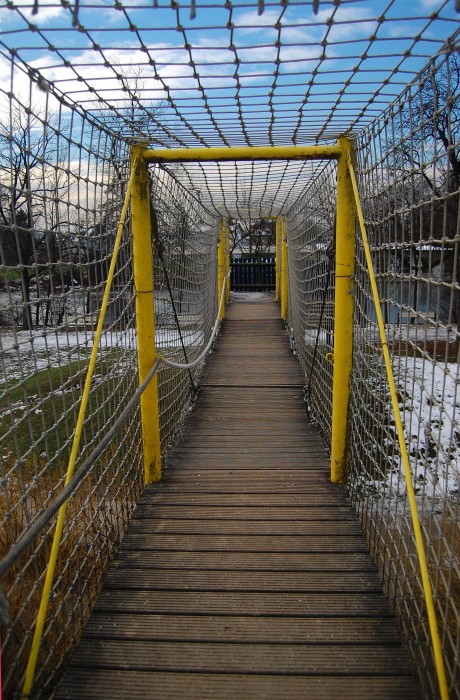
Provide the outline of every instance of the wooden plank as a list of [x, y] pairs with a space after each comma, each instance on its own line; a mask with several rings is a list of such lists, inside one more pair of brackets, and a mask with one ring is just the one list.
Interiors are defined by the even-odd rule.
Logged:
[[367, 552], [335, 552], [332, 558], [329, 553], [319, 552], [281, 552], [207, 552], [191, 552], [149, 549], [132, 549], [123, 544], [113, 565], [114, 568], [130, 566], [134, 568], [145, 568], [155, 570], [163, 568], [186, 569], [196, 569], [214, 571], [250, 570], [265, 571], [282, 571], [286, 572], [301, 571], [335, 571], [339, 569], [341, 573], [352, 571], [368, 571], [375, 572], [375, 568]]
[[234, 615], [286, 617], [284, 616], [317, 617], [320, 610], [322, 618], [333, 617], [391, 617], [387, 602], [383, 595], [371, 593], [308, 593], [277, 592], [179, 591], [156, 591], [154, 595], [149, 590], [131, 591], [103, 589], [95, 607], [96, 611], [174, 614], [185, 614], [234, 616]]
[[224, 508], [231, 506], [241, 507], [252, 506], [267, 508], [274, 506], [288, 507], [293, 506], [332, 507], [336, 505], [345, 507], [348, 503], [348, 499], [337, 488], [312, 490], [304, 489], [293, 492], [260, 493], [256, 492], [250, 494], [240, 491], [235, 491], [231, 493], [224, 491], [213, 493], [197, 489], [193, 492], [187, 491], [181, 491], [179, 487], [173, 487], [163, 484], [146, 487], [140, 505], [146, 504], [153, 505], [157, 504], [182, 505], [214, 505]]
[[286, 536], [324, 535], [328, 537], [340, 535], [361, 535], [361, 530], [357, 521], [343, 520], [339, 519], [326, 521], [298, 520], [279, 521], [275, 520], [218, 520], [203, 519], [158, 519], [136, 518], [131, 527], [131, 533], [136, 534], [151, 533], [152, 535], [175, 534], [222, 535], [236, 535], [240, 537], [250, 535], [268, 535], [272, 537], [281, 535]]
[[343, 676], [309, 676], [303, 675], [283, 676], [272, 673], [265, 675], [179, 673], [142, 671], [122, 671], [115, 669], [98, 669], [96, 675], [95, 670], [75, 667], [66, 678], [66, 684], [57, 691], [56, 700], [100, 700], [107, 697], [113, 700], [144, 700], [148, 699], [175, 700], [185, 697], [189, 700], [234, 700], [238, 698], [246, 700], [291, 700], [328, 700], [339, 697], [343, 700], [354, 700], [372, 697], [372, 700], [420, 700], [420, 693], [409, 677], [355, 676], [347, 675], [345, 683]]
[[334, 570], [328, 572], [314, 571], [289, 572], [286, 576], [286, 571], [276, 572], [264, 571], [262, 577], [259, 571], [207, 571], [175, 569], [161, 570], [119, 566], [111, 570], [105, 581], [106, 589], [154, 591], [159, 590], [229, 591], [277, 591], [284, 592], [289, 591], [325, 593], [330, 592], [380, 592], [381, 589], [377, 572], [342, 572], [339, 578]]
[[122, 544], [132, 548], [147, 549], [151, 547], [156, 549], [180, 551], [220, 551], [287, 552], [291, 551], [304, 552], [328, 552], [332, 554], [336, 552], [364, 552], [368, 550], [360, 534], [342, 536], [338, 535], [328, 535], [326, 531], [322, 535], [256, 535], [246, 536], [242, 535], [168, 534], [154, 535], [148, 531], [134, 531], [135, 520], [132, 528], [128, 529]]
[[231, 506], [221, 507], [194, 504], [185, 506], [168, 504], [159, 505], [143, 502], [139, 507], [135, 515], [138, 520], [145, 518], [152, 519], [182, 519], [186, 520], [198, 518], [202, 523], [208, 520], [259, 521], [287, 521], [291, 520], [304, 522], [311, 521], [320, 522], [324, 520], [350, 520], [356, 523], [356, 516], [349, 506], [342, 506], [316, 508], [311, 506], [303, 507], [292, 506], [288, 507], [265, 507], [257, 506], [235, 507]]
[[286, 643], [311, 644], [325, 643], [342, 644], [370, 644], [374, 643], [400, 645], [400, 639], [391, 618], [302, 618], [286, 617], [282, 618], [266, 617], [260, 618], [237, 616], [231, 617], [209, 616], [188, 616], [152, 614], [109, 614], [96, 612], [91, 618], [85, 633], [87, 637], [105, 639], [137, 639], [199, 641], [261, 642], [282, 644]]
[[151, 640], [101, 640], [94, 638], [78, 648], [75, 655], [75, 664], [87, 668], [106, 668], [151, 671], [189, 671], [208, 673], [270, 673], [275, 667], [284, 674], [340, 675], [345, 677], [349, 674], [401, 676], [409, 675], [407, 664], [398, 647], [391, 645], [297, 645], [250, 644], [240, 643], [231, 645], [231, 654], [228, 644], [192, 642], [159, 642]]

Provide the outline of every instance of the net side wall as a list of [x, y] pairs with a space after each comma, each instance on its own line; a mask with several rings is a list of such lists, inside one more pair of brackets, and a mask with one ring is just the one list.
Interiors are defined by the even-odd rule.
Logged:
[[[26, 532], [63, 486], [87, 369], [129, 172], [129, 148], [75, 112], [37, 107], [27, 99], [12, 95], [0, 132], [0, 188], [1, 204], [0, 245], [0, 354], [2, 365], [0, 432], [0, 481], [1, 557]], [[67, 652], [73, 647], [99, 590], [104, 573], [123, 534], [142, 487], [142, 461], [138, 414], [135, 410], [118, 439], [107, 448], [70, 501], [38, 666], [36, 686], [46, 696]], [[132, 261], [129, 226], [125, 224], [76, 465], [77, 470], [112, 425], [137, 386], [137, 370]], [[1, 581], [9, 605], [10, 623], [3, 631], [4, 696], [11, 697], [20, 690], [55, 526], [52, 521]]]
[[[158, 255], [154, 256], [155, 335], [158, 352], [172, 360], [182, 364], [194, 361], [207, 345], [217, 313], [217, 247], [219, 236], [219, 219], [204, 208], [196, 196], [185, 188], [165, 169], [155, 166], [152, 170], [152, 200], [158, 227], [158, 239], [162, 252], [163, 262]], [[180, 430], [185, 407], [190, 401], [205, 361], [190, 371], [162, 368], [158, 373], [162, 451], [166, 452]], [[153, 239], [153, 248], [158, 245]]]
[[[82, 394], [130, 170], [130, 147], [76, 112], [34, 106], [30, 97], [10, 97], [0, 132], [0, 355], [4, 374], [0, 388], [0, 559], [7, 553], [63, 488]], [[106, 572], [143, 489], [143, 458], [140, 414], [137, 406], [69, 501], [66, 520], [36, 672], [34, 697], [48, 697], [97, 597]], [[156, 344], [163, 356], [185, 363], [182, 341], [189, 361], [195, 359], [208, 342], [217, 311], [216, 283], [218, 222], [170, 176], [159, 170], [152, 171], [152, 194], [174, 304], [181, 329], [181, 342], [165, 280], [165, 273], [156, 255], [152, 268], [155, 282]], [[80, 467], [111, 428], [138, 387], [137, 335], [130, 216], [128, 212], [115, 269], [75, 470]], [[19, 696], [29, 652], [56, 523], [54, 518], [1, 581], [9, 607], [10, 622], [2, 628], [3, 666], [3, 691], [6, 698]], [[163, 368], [159, 373], [161, 444], [164, 457], [180, 429], [181, 419], [191, 402], [192, 392], [189, 372]], [[190, 373], [195, 384], [201, 369], [200, 365]]]
[[320, 426], [327, 443], [331, 440], [332, 388], [333, 365], [326, 357], [333, 352], [334, 298], [334, 269], [336, 182], [336, 164], [330, 161], [319, 168], [315, 179], [301, 196], [286, 217], [286, 230], [288, 254], [288, 324], [294, 349], [298, 356], [305, 374], [307, 393], [306, 399], [313, 418]]
[[[459, 647], [459, 528], [460, 436], [457, 419], [458, 411], [460, 298], [458, 248], [460, 102], [457, 88], [459, 80], [459, 59], [456, 53], [440, 56], [422, 73], [420, 81], [404, 93], [398, 103], [358, 139], [357, 150], [361, 194], [391, 356], [425, 543], [452, 698], [460, 697], [458, 685]], [[350, 491], [388, 595], [393, 606], [426, 697], [437, 697], [437, 683], [401, 462], [376, 319], [362, 247], [358, 233], [356, 251], [354, 343], [350, 438]]]

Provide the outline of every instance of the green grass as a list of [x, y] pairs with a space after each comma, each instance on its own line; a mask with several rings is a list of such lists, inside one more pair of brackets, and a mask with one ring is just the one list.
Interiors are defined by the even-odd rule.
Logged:
[[0, 284], [7, 281], [16, 281], [20, 280], [20, 274], [18, 270], [16, 269], [5, 269], [7, 270], [0, 271]]
[[[73, 361], [67, 365], [43, 370], [21, 381], [14, 381], [0, 398], [0, 452], [6, 465], [11, 469], [17, 459], [22, 459], [22, 468], [26, 473], [41, 467], [50, 459], [52, 468], [61, 470], [63, 462], [67, 462], [71, 441], [74, 431], [87, 371], [87, 362]], [[122, 409], [124, 402], [122, 378], [111, 376], [121, 360], [121, 352], [111, 350], [97, 361], [86, 414], [88, 423], [100, 427], [110, 425]]]

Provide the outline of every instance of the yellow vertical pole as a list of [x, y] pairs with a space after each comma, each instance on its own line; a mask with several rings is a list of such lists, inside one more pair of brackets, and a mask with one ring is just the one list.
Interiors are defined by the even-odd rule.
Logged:
[[[154, 290], [151, 233], [150, 197], [147, 161], [143, 157], [143, 146], [135, 146], [132, 152], [132, 163], [137, 158], [136, 170], [133, 183], [131, 204], [132, 218], [133, 271], [134, 277], [136, 314], [137, 348], [140, 384], [144, 381], [156, 359], [154, 313]], [[144, 479], [146, 484], [161, 480], [161, 452], [157, 378], [156, 374], [140, 398], [144, 469]]]
[[225, 271], [226, 287], [227, 285], [226, 294], [226, 301], [228, 302], [230, 298], [230, 293], [231, 289], [230, 280], [228, 274], [230, 271], [231, 261], [230, 254], [231, 256], [230, 226], [230, 220], [228, 217], [226, 220], [226, 243], [225, 256], [226, 262]]
[[331, 482], [336, 483], [346, 483], [348, 470], [347, 457], [347, 446], [350, 382], [352, 364], [353, 318], [354, 299], [352, 291], [353, 287], [354, 264], [355, 226], [356, 209], [352, 184], [347, 163], [351, 150], [351, 141], [347, 138], [343, 137], [338, 140], [342, 151], [338, 163], [337, 188], [336, 241], [334, 336], [334, 362], [332, 408], [331, 471]]
[[[225, 285], [225, 252], [224, 229], [224, 222], [222, 218], [220, 221], [219, 235], [218, 254], [218, 273], [217, 296], [217, 302], [219, 305], [224, 283]], [[225, 302], [221, 308], [220, 317], [219, 315], [220, 320], [223, 320], [225, 313]]]
[[287, 247], [286, 236], [285, 217], [281, 217], [281, 289], [280, 287], [281, 295], [281, 317], [283, 320], [287, 320], [288, 300], [288, 289], [287, 266]]
[[275, 291], [275, 295], [276, 301], [280, 301], [280, 272], [281, 268], [280, 251], [280, 234], [281, 219], [278, 215], [275, 219]]

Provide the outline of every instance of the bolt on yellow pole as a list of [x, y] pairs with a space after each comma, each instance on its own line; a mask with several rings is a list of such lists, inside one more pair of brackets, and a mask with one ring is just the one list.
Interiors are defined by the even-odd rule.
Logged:
[[280, 276], [281, 266], [280, 253], [281, 219], [278, 215], [275, 219], [275, 297], [276, 301], [280, 301]]
[[[140, 384], [145, 380], [156, 359], [154, 311], [154, 290], [150, 204], [150, 195], [147, 162], [143, 156], [143, 147], [137, 146], [132, 149], [132, 163], [137, 159], [136, 170], [133, 182], [131, 206], [132, 222], [133, 268], [134, 277], [136, 314], [137, 347]], [[161, 480], [161, 452], [158, 395], [157, 375], [155, 375], [140, 399], [145, 485]]]
[[[224, 222], [222, 218], [220, 221], [219, 233], [218, 256], [218, 272], [217, 295], [217, 304], [219, 304], [224, 284], [225, 284], [225, 251], [224, 228]], [[225, 313], [225, 303], [222, 305], [219, 318], [223, 320]]]
[[287, 266], [287, 245], [286, 236], [285, 217], [281, 217], [281, 289], [280, 287], [281, 295], [281, 317], [283, 320], [287, 320], [288, 302], [288, 289]]
[[352, 183], [347, 164], [348, 157], [351, 152], [351, 141], [343, 136], [338, 142], [341, 148], [341, 155], [338, 162], [337, 189], [336, 242], [334, 335], [334, 361], [332, 407], [331, 474], [331, 482], [346, 484], [348, 474], [347, 453], [350, 382], [352, 365], [353, 335], [353, 313], [354, 305], [353, 288], [354, 266], [355, 226], [356, 210]]

